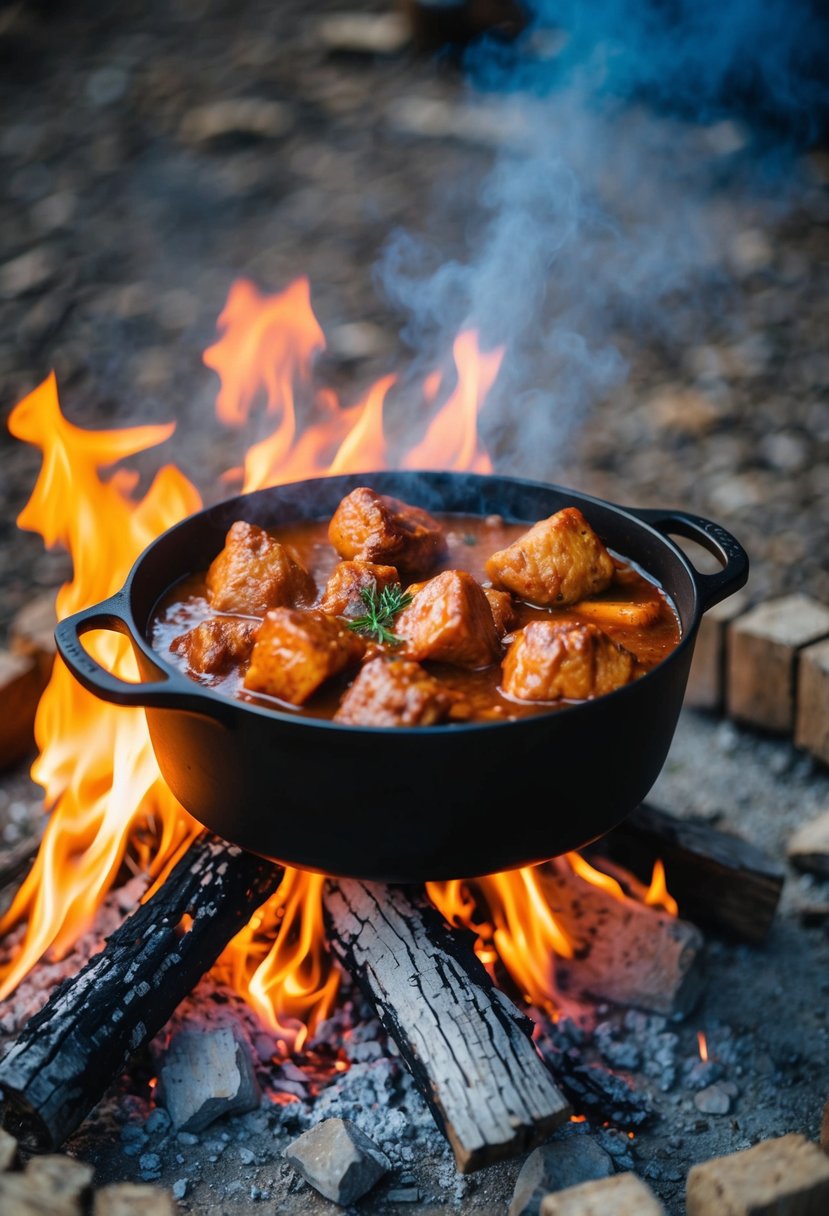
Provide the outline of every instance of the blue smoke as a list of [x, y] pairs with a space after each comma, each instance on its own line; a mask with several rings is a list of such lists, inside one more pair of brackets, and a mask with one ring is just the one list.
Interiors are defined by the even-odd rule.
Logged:
[[[528, 30], [512, 45], [486, 40], [469, 48], [465, 66], [476, 87], [544, 93], [578, 84], [596, 100], [644, 98], [656, 105], [706, 123], [734, 113], [782, 130], [793, 139], [807, 144], [825, 134], [829, 103], [829, 12], [821, 0], [592, 0], [530, 0]], [[533, 53], [533, 41], [540, 31], [557, 31], [563, 43], [554, 59]]]
[[[637, 343], [655, 337], [667, 343], [699, 341], [700, 316], [719, 306], [726, 315], [732, 303], [729, 256], [743, 221], [740, 193], [752, 207], [785, 209], [788, 194], [797, 190], [794, 155], [819, 127], [828, 96], [825, 71], [826, 19], [808, 0], [642, 0], [638, 5], [617, 0], [533, 0], [528, 28], [511, 43], [485, 38], [467, 49], [463, 63], [470, 105], [495, 102], [514, 123], [517, 134], [503, 140], [482, 183], [463, 250], [441, 248], [441, 224], [427, 216], [422, 233], [393, 232], [376, 267], [376, 282], [404, 318], [402, 337], [428, 363], [444, 357], [460, 327], [476, 327], [485, 347], [505, 345], [507, 353], [484, 418], [504, 471], [538, 477], [567, 472], [568, 444], [595, 404], [619, 385], [628, 371], [619, 334]], [[456, 181], [437, 184], [450, 198], [458, 189]], [[720, 206], [725, 181], [729, 205]]]

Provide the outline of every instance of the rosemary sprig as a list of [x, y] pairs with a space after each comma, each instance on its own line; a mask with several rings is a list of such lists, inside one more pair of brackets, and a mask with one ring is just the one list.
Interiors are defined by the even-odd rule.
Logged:
[[376, 587], [365, 587], [360, 589], [360, 595], [367, 609], [366, 614], [348, 622], [348, 627], [354, 631], [390, 646], [400, 645], [405, 640], [395, 635], [389, 627], [397, 613], [412, 601], [412, 595], [404, 591], [398, 582], [383, 588], [378, 597]]

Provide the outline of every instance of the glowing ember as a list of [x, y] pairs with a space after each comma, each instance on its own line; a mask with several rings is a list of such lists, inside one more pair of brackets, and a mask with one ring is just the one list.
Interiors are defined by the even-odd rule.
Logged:
[[[396, 379], [389, 375], [372, 386], [357, 405], [342, 408], [332, 392], [314, 387], [312, 360], [326, 344], [312, 309], [307, 281], [300, 279], [279, 295], [265, 296], [247, 281], [234, 283], [219, 321], [220, 337], [203, 358], [221, 379], [216, 412], [228, 426], [247, 427], [256, 413], [271, 431], [249, 447], [241, 470], [228, 470], [223, 480], [241, 478], [244, 491], [323, 474], [394, 467], [433, 467], [488, 472], [493, 467], [478, 435], [478, 416], [500, 367], [503, 351], [481, 352], [474, 332], [460, 333], [453, 346], [454, 377], [431, 373], [421, 387], [421, 412], [412, 425], [418, 436], [408, 450], [393, 455], [385, 438], [384, 409]], [[169, 792], [158, 771], [142, 710], [115, 708], [81, 689], [58, 660], [38, 712], [36, 732], [40, 752], [32, 775], [44, 788], [48, 822], [36, 863], [0, 925], [0, 934], [25, 921], [21, 949], [0, 975], [0, 998], [5, 997], [45, 953], [64, 954], [91, 925], [96, 910], [125, 863], [148, 874], [148, 889], [160, 882], [200, 828]], [[61, 414], [53, 375], [16, 406], [9, 423], [12, 434], [43, 451], [42, 470], [18, 525], [39, 532], [49, 548], [60, 544], [71, 554], [74, 575], [56, 597], [59, 619], [106, 598], [121, 587], [134, 561], [154, 538], [201, 505], [199, 492], [172, 466], [161, 467], [143, 498], [136, 495], [138, 475], [114, 465], [169, 438], [173, 425], [86, 432], [70, 424]], [[300, 1050], [314, 1022], [330, 1014], [339, 980], [325, 949], [320, 876], [288, 869], [278, 890], [232, 942], [215, 966], [254, 1007], [284, 1052]], [[429, 895], [450, 921], [476, 931], [479, 957], [492, 969], [499, 961], [528, 1001], [551, 1007], [555, 1000], [554, 957], [570, 957], [574, 950], [546, 903], [536, 872], [527, 868], [463, 883], [428, 884]], [[110, 632], [88, 635], [89, 652], [106, 668], [127, 681], [138, 677], [127, 640]], [[628, 898], [617, 882], [572, 854], [568, 858], [579, 874], [622, 899]], [[660, 866], [644, 899], [666, 908], [671, 903]]]

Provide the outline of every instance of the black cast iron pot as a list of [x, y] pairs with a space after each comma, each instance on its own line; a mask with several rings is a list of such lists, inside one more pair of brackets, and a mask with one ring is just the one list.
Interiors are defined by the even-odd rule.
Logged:
[[[209, 830], [253, 852], [284, 863], [336, 875], [404, 882], [470, 877], [541, 861], [596, 840], [627, 816], [649, 792], [663, 765], [677, 725], [701, 614], [745, 584], [749, 561], [739, 542], [715, 523], [676, 510], [630, 510], [559, 486], [493, 476], [440, 472], [381, 472], [313, 479], [244, 495], [204, 509], [163, 533], [138, 559], [120, 593], [61, 622], [55, 635], [61, 656], [83, 687], [113, 704], [144, 707], [160, 771], [180, 803]], [[365, 484], [434, 512], [499, 513], [508, 520], [533, 522], [569, 505], [577, 506], [607, 545], [647, 570], [673, 599], [681, 619], [683, 640], [656, 668], [629, 685], [590, 701], [511, 722], [386, 729], [348, 726], [235, 701], [191, 680], [160, 657], [148, 642], [154, 608], [166, 591], [184, 575], [204, 570], [223, 546], [228, 527], [239, 518], [268, 528], [302, 519], [329, 518], [343, 496]], [[113, 629], [130, 637], [144, 684], [128, 684], [102, 669], [83, 648], [79, 636], [95, 629]], [[724, 568], [714, 575], [697, 572], [670, 534], [691, 538], [716, 555]]]

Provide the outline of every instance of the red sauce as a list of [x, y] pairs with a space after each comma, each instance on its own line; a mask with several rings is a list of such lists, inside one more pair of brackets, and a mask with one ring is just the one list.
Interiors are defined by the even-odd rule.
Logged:
[[[513, 599], [518, 617], [515, 631], [536, 618], [581, 623], [591, 620], [637, 657], [636, 676], [649, 671], [674, 649], [681, 637], [678, 613], [666, 593], [644, 571], [611, 550], [617, 569], [612, 585], [603, 593], [589, 597], [598, 612], [602, 603], [650, 606], [653, 619], [645, 626], [603, 619], [569, 608], [538, 608]], [[222, 676], [198, 675], [189, 669], [185, 657], [169, 649], [174, 639], [207, 618], [217, 615], [206, 600], [204, 573], [182, 580], [162, 599], [152, 624], [152, 645], [168, 661], [192, 677], [220, 692], [244, 701], [305, 716], [332, 718], [342, 695], [355, 673], [329, 680], [305, 705], [299, 707], [269, 696], [251, 693], [243, 685], [244, 669], [236, 668]], [[527, 702], [508, 697], [500, 690], [501, 663], [476, 671], [435, 663], [425, 663], [430, 672], [461, 696], [466, 708], [465, 721], [508, 720], [559, 709], [573, 702]], [[498, 517], [435, 515], [446, 530], [450, 554], [432, 573], [448, 569], [465, 569], [486, 586], [485, 561], [496, 551], [506, 548], [527, 531], [529, 523], [506, 523]], [[339, 558], [327, 537], [327, 520], [306, 522], [270, 530], [272, 535], [284, 545], [289, 546], [314, 579], [320, 593]]]

